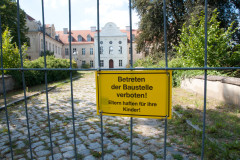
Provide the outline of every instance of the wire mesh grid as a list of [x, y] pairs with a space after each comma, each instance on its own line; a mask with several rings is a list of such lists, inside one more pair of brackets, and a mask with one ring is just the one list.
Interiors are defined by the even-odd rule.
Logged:
[[[70, 79], [70, 100], [69, 98], [71, 109], [69, 115], [69, 117], [72, 122], [72, 129], [68, 128], [71, 132], [73, 136], [73, 143], [74, 149], [75, 159], [79, 159], [77, 144], [77, 138], [75, 116], [74, 98], [73, 79], [72, 71], [86, 71], [109, 70], [100, 67], [100, 38], [98, 38], [97, 44], [98, 46], [98, 69], [87, 69], [73, 68], [72, 63], [72, 54], [70, 56], [70, 68], [47, 68], [46, 58], [45, 33], [45, 27], [43, 27], [44, 63], [44, 68], [23, 68], [23, 57], [21, 48], [20, 33], [19, 0], [17, 0], [17, 22], [18, 38], [19, 52], [21, 59], [21, 68], [3, 68], [3, 52], [1, 46], [1, 62], [2, 80], [4, 103], [5, 108], [6, 125], [8, 132], [9, 146], [11, 155], [11, 159], [14, 159], [13, 147], [13, 139], [11, 135], [11, 130], [9, 116], [10, 118], [11, 112], [10, 114], [7, 107], [6, 94], [5, 84], [4, 77], [4, 71], [14, 70], [21, 71], [22, 75], [22, 84], [24, 96], [24, 101], [23, 105], [25, 109], [26, 122], [26, 126], [24, 126], [27, 130], [27, 143], [29, 147], [28, 152], [30, 155], [30, 159], [33, 159], [34, 157], [32, 149], [32, 140], [34, 137], [33, 133], [31, 133], [30, 124], [33, 124], [29, 120], [33, 121], [34, 119], [31, 112], [29, 116], [28, 106], [28, 102], [26, 92], [25, 75], [25, 71], [34, 70], [32, 71], [44, 72], [45, 77], [46, 111], [46, 117], [48, 130], [46, 132], [49, 138], [49, 148], [48, 148], [51, 152], [51, 158], [54, 159], [54, 144], [52, 135], [52, 131], [56, 124], [53, 125], [53, 119], [51, 116], [49, 101], [48, 84], [48, 71], [68, 71]], [[209, 1], [205, 0], [205, 42], [204, 67], [197, 67], [175, 68], [168, 68], [168, 53], [167, 26], [168, 20], [167, 22], [166, 0], [163, 0], [163, 10], [164, 28], [165, 64], [165, 68], [133, 68], [133, 49], [130, 50], [131, 58], [131, 68], [118, 69], [116, 68], [111, 70], [204, 70], [204, 100], [203, 115], [202, 124], [203, 122], [202, 136], [201, 159], [204, 159], [205, 133], [206, 122], [207, 102], [207, 70], [233, 70], [240, 69], [240, 67], [207, 67], [207, 45], [208, 35], [207, 31], [208, 13], [208, 2]], [[100, 114], [100, 118], [101, 148], [101, 159], [104, 159], [104, 131], [103, 116], [104, 115]], [[133, 144], [133, 118], [130, 118], [129, 124], [130, 126], [130, 159], [134, 159]], [[168, 122], [166, 118], [164, 121], [164, 147], [163, 158], [166, 159], [167, 153], [167, 138]], [[130, 48], [134, 47], [133, 46], [132, 33], [132, 2], [133, 1], [129, 0], [130, 38]], [[100, 37], [100, 10], [99, 6], [100, 0], [97, 0], [97, 35]], [[68, 1], [69, 21], [69, 38], [71, 35], [71, 0]], [[42, 0], [42, 18], [43, 26], [45, 26], [44, 4], [44, 0]], [[70, 37], [69, 50], [71, 54], [72, 46], [71, 39]], [[2, 27], [0, 27], [1, 43], [2, 47]]]

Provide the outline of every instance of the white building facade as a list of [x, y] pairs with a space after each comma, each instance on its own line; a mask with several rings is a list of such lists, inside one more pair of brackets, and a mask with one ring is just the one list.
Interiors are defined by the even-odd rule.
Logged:
[[[89, 30], [71, 30], [71, 38], [69, 35], [68, 28], [65, 28], [61, 31], [55, 31], [55, 28], [53, 24], [50, 25], [46, 24], [45, 27], [46, 34], [45, 37], [45, 45], [46, 51], [50, 51], [53, 52], [56, 58], [60, 58], [69, 59], [71, 53], [73, 60], [77, 61], [78, 68], [98, 68], [98, 36], [97, 31], [95, 25]], [[109, 21], [100, 31], [100, 68], [126, 68], [130, 66], [130, 27], [126, 27], [126, 30], [121, 30], [113, 23]], [[39, 58], [44, 50], [44, 46], [42, 28], [40, 21], [36, 21], [35, 19], [28, 15], [27, 16], [27, 27], [29, 28], [29, 32], [27, 33], [27, 37], [29, 37], [30, 45], [27, 51], [27, 59], [32, 60]], [[137, 30], [132, 29], [133, 49], [133, 63], [137, 60], [145, 57], [145, 53], [140, 53], [136, 51], [135, 36], [137, 36]], [[70, 38], [71, 40], [71, 52], [69, 46]]]
[[[121, 32], [119, 28], [113, 23], [109, 21], [102, 29], [100, 33], [100, 68], [123, 68], [127, 67], [128, 63], [128, 40], [127, 33]], [[95, 52], [98, 53], [98, 36], [95, 32], [94, 39]], [[98, 68], [98, 54], [95, 54], [95, 68]]]

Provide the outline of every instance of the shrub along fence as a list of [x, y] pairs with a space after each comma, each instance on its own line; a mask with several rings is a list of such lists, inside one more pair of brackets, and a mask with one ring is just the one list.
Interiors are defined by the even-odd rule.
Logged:
[[[32, 70], [28, 70], [24, 72], [25, 74], [25, 80], [26, 86], [32, 86], [45, 83], [45, 75], [44, 71]], [[70, 68], [70, 60], [68, 59], [60, 59], [56, 58], [53, 56], [46, 56], [47, 66], [49, 68]], [[46, 73], [48, 74], [47, 78], [48, 82], [51, 82], [60, 80], [65, 79], [69, 77], [69, 71], [65, 70], [50, 70]], [[24, 68], [44, 68], [44, 57], [41, 57], [37, 59], [32, 61], [25, 61], [24, 64]], [[11, 70], [7, 72], [7, 73], [11, 75], [15, 81], [15, 88], [17, 88], [21, 87], [22, 83], [22, 74], [20, 70]], [[76, 62], [73, 62], [73, 66], [75, 69], [77, 65]], [[76, 74], [77, 72], [78, 71], [73, 71], [73, 74]]]

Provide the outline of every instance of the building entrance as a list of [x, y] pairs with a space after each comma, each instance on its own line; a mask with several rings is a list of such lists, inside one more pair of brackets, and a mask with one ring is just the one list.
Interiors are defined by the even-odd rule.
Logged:
[[109, 62], [109, 68], [114, 68], [114, 63], [112, 59], [110, 59]]

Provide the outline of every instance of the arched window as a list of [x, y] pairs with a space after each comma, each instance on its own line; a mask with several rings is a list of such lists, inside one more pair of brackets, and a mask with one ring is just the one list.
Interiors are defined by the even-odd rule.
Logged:
[[88, 34], [87, 39], [88, 42], [91, 41], [91, 36], [89, 35]]
[[81, 42], [82, 42], [82, 36], [80, 35], [78, 35], [78, 41]]

